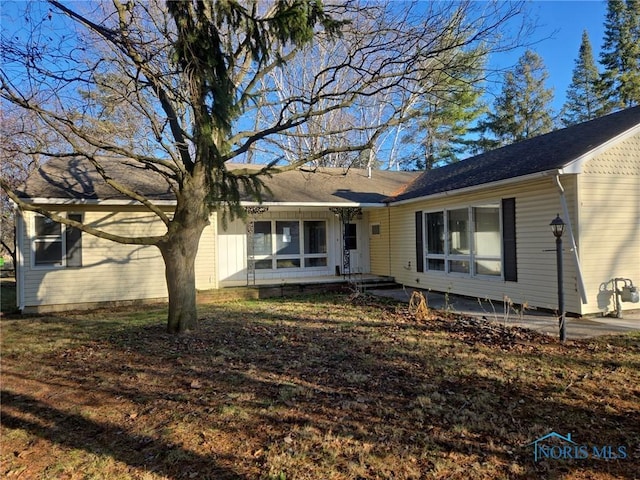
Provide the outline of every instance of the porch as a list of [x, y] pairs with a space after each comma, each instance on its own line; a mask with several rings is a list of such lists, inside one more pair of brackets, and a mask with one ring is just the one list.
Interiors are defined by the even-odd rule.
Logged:
[[393, 277], [368, 274], [354, 273], [350, 275], [321, 275], [308, 277], [290, 278], [282, 278], [278, 283], [268, 279], [256, 279], [254, 284], [229, 286], [214, 290], [198, 291], [197, 303], [205, 303], [219, 301], [228, 301], [242, 299], [255, 299], [271, 297], [287, 297], [301, 294], [335, 292], [343, 292], [357, 289], [361, 291], [373, 289], [381, 289], [398, 287]]

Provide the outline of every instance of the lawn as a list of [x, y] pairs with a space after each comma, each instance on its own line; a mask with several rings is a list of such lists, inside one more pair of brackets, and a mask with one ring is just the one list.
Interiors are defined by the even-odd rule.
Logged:
[[[199, 332], [186, 336], [170, 336], [164, 332], [165, 308], [104, 310], [2, 320], [2, 438], [0, 477], [25, 479], [410, 479], [637, 479], [640, 462], [640, 334], [561, 344], [550, 337], [438, 313], [418, 320], [401, 305], [361, 296], [332, 295], [201, 305]], [[553, 431], [577, 442], [574, 449], [566, 442], [548, 441], [557, 458], [534, 458], [533, 441]]]

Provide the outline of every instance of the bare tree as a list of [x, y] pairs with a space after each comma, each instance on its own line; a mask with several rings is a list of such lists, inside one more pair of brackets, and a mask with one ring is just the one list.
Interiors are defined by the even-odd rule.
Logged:
[[[502, 24], [520, 13], [521, 4], [462, 2], [448, 8], [448, 2], [408, 5], [391, 3], [375, 9], [377, 18], [371, 18], [371, 3], [343, 2], [325, 5], [311, 0], [243, 1], [122, 2], [68, 3], [51, 0], [46, 3], [29, 3], [16, 19], [16, 27], [2, 32], [3, 69], [0, 75], [0, 96], [2, 102], [32, 113], [54, 134], [64, 139], [64, 149], [43, 144], [24, 149], [26, 154], [66, 158], [84, 158], [109, 186], [153, 212], [166, 227], [164, 235], [139, 237], [116, 235], [64, 217], [21, 200], [3, 175], [0, 184], [18, 205], [88, 233], [120, 243], [157, 246], [164, 257], [169, 298], [168, 331], [186, 332], [197, 326], [194, 262], [200, 237], [214, 211], [224, 215], [241, 215], [240, 200], [242, 192], [260, 198], [264, 176], [332, 156], [349, 156], [371, 148], [385, 130], [399, 123], [402, 98], [419, 93], [430, 61], [445, 52], [494, 38]], [[175, 211], [168, 213], [125, 181], [111, 176], [108, 164], [117, 161], [137, 165], [166, 182], [176, 199]], [[294, 61], [303, 52], [322, 48], [335, 53], [320, 67], [306, 74], [304, 84], [299, 83], [300, 65]], [[275, 165], [288, 153], [282, 149], [293, 138], [302, 139], [314, 128], [324, 128], [324, 138], [316, 142], [300, 142], [289, 166]], [[105, 130], [102, 121], [127, 112], [131, 130], [121, 135], [117, 129]], [[391, 98], [384, 114], [372, 122], [362, 123], [361, 109], [380, 108], [374, 99]], [[260, 169], [227, 169], [227, 162], [245, 160], [252, 149], [264, 166]], [[325, 120], [339, 115], [338, 125]]]
[[[54, 145], [58, 139], [41, 126], [37, 116], [27, 112], [25, 113], [8, 105], [0, 110], [0, 123], [3, 127], [0, 131], [0, 178], [4, 179], [9, 187], [13, 189], [17, 188], [23, 183], [30, 173], [37, 169], [41, 162], [40, 155], [36, 154], [30, 155], [26, 152], [36, 152], [42, 150], [43, 145]], [[7, 253], [12, 257], [13, 263], [16, 266], [15, 235], [15, 211], [8, 196], [4, 190], [0, 190], [0, 253]]]
[[[272, 116], [279, 113], [278, 104], [301, 92], [311, 95], [310, 86], [319, 81], [330, 82], [336, 97], [348, 90], [357, 95], [347, 108], [335, 108], [334, 98], [327, 95], [324, 100], [327, 113], [284, 132], [261, 147], [260, 153], [283, 156], [290, 163], [306, 157], [310, 151], [330, 147], [367, 144], [366, 150], [340, 151], [317, 160], [318, 164], [329, 166], [384, 166], [391, 168], [410, 163], [407, 156], [415, 163], [411, 150], [422, 148], [425, 141], [415, 134], [431, 124], [441, 128], [442, 119], [434, 119], [433, 109], [424, 108], [424, 104], [439, 103], [439, 111], [458, 109], [473, 107], [457, 105], [464, 92], [476, 92], [467, 103], [480, 95], [482, 82], [489, 76], [496, 73], [484, 68], [489, 55], [515, 47], [534, 29], [534, 25], [522, 22], [520, 33], [510, 38], [500, 34], [499, 29], [520, 11], [521, 5], [468, 2], [434, 2], [402, 3], [381, 1], [366, 4], [366, 9], [352, 5], [350, 20], [339, 40], [322, 38], [307, 46], [283, 68], [264, 78], [278, 99], [272, 106]], [[383, 63], [385, 67], [374, 84], [369, 83], [363, 91], [353, 92], [350, 87], [358, 83], [363, 69], [374, 69]], [[341, 63], [351, 64], [352, 68], [343, 68], [337, 77], [332, 66]], [[353, 59], [360, 59], [362, 63], [354, 66]], [[422, 53], [418, 56], [412, 55], [417, 49]], [[413, 146], [407, 138], [416, 140]], [[409, 138], [407, 130], [414, 132]]]

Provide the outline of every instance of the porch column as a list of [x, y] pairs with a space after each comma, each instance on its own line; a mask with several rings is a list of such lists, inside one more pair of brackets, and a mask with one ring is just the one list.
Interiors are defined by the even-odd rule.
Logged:
[[252, 217], [246, 224], [247, 240], [247, 286], [251, 284], [255, 285], [256, 280], [255, 277], [255, 254], [254, 235], [255, 231], [254, 224], [256, 215], [264, 213], [268, 211], [268, 207], [263, 207], [258, 206], [254, 207], [245, 207], [246, 213]]

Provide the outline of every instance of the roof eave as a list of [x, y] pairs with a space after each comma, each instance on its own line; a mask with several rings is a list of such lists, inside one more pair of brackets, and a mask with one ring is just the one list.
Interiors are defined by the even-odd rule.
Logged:
[[640, 124], [635, 125], [635, 126], [599, 145], [593, 149], [580, 156], [564, 165], [560, 173], [569, 174], [577, 174], [582, 173], [584, 166], [588, 161], [610, 149], [614, 145], [640, 132]]
[[241, 206], [250, 206], [297, 207], [354, 207], [369, 208], [384, 207], [388, 204], [381, 202], [324, 202], [320, 201], [316, 202], [279, 202], [275, 201], [269, 202], [248, 202], [242, 201]]
[[413, 203], [426, 200], [433, 200], [456, 195], [460, 195], [468, 193], [472, 193], [479, 190], [501, 187], [532, 180], [550, 177], [561, 174], [571, 172], [565, 172], [559, 168], [527, 175], [500, 180], [443, 192], [439, 192], [431, 195], [427, 195], [396, 201], [390, 201], [391, 205], [401, 205]]
[[[40, 197], [26, 198], [24, 197], [20, 199], [26, 203], [37, 205], [59, 205], [63, 206], [72, 205], [107, 206], [142, 206], [142, 203], [131, 199], [82, 199], [60, 198]], [[176, 206], [176, 200], [152, 200], [152, 203], [157, 206]]]
[[[24, 202], [36, 205], [49, 205], [72, 206], [80, 205], [95, 206], [143, 206], [140, 202], [128, 199], [80, 199], [58, 198], [35, 197], [33, 198], [21, 198]], [[379, 202], [323, 202], [319, 201], [315, 202], [279, 202], [275, 201], [267, 202], [241, 201], [241, 206], [262, 206], [285, 207], [355, 207], [368, 208], [385, 207], [387, 203]], [[176, 200], [158, 200], [151, 202], [155, 205], [160, 206], [176, 206]]]

